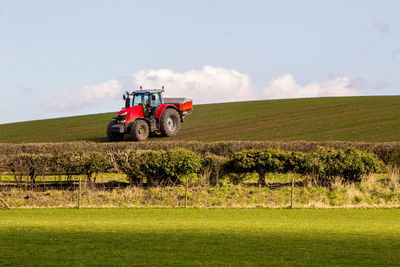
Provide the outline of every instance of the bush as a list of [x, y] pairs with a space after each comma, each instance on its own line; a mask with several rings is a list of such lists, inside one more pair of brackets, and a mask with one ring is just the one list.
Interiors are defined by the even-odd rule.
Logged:
[[91, 181], [94, 174], [94, 181], [98, 173], [105, 172], [110, 168], [110, 163], [104, 154], [99, 152], [89, 152], [85, 153], [81, 152], [77, 153], [71, 152], [73, 153], [63, 153], [54, 155], [44, 154], [25, 154], [27, 153], [11, 156], [8, 161], [7, 166], [10, 171], [13, 172], [18, 182], [22, 182], [23, 178], [27, 177], [34, 183], [37, 176], [41, 175], [44, 176], [49, 174], [53, 174], [61, 176], [65, 174], [69, 178], [73, 175], [86, 175], [88, 180]]
[[284, 162], [286, 161], [287, 153], [279, 150], [263, 150], [259, 151], [252, 150], [248, 151], [239, 152], [235, 153], [230, 164], [231, 170], [236, 173], [246, 173], [257, 172], [259, 175], [259, 179], [258, 183], [265, 185], [265, 174], [269, 172], [271, 173], [280, 172], [284, 172], [285, 168]]
[[328, 185], [333, 178], [337, 176], [343, 177], [344, 181], [352, 182], [359, 181], [363, 174], [384, 172], [384, 163], [378, 159], [376, 155], [351, 148], [337, 150], [323, 147], [319, 147], [317, 151], [308, 153], [298, 152], [290, 152], [278, 150], [255, 150], [236, 152], [233, 156], [229, 164], [230, 172], [238, 174], [256, 172], [259, 174], [259, 184], [265, 184], [265, 173], [285, 173], [289, 172], [314, 175], [318, 183], [322, 185]]
[[58, 153], [52, 156], [51, 159], [51, 172], [60, 176], [62, 175], [66, 175], [68, 180], [70, 180], [72, 176], [73, 175], [77, 175], [82, 174], [81, 165], [81, 158], [80, 153], [70, 152], [66, 153]]
[[398, 149], [397, 151], [393, 151], [390, 156], [390, 160], [389, 158], [388, 162], [391, 167], [400, 167], [400, 152]]
[[141, 176], [140, 177], [139, 169], [135, 167], [139, 164], [131, 164], [134, 160], [136, 157], [137, 152], [133, 151], [131, 151], [127, 153], [123, 152], [117, 152], [113, 154], [113, 162], [114, 168], [127, 175], [128, 179], [131, 184], [138, 185], [143, 185], [143, 180]]
[[97, 152], [70, 152], [68, 153], [62, 153], [54, 155], [51, 159], [52, 167], [52, 171], [57, 174], [60, 175], [66, 174], [69, 179], [73, 175], [86, 175], [88, 181], [91, 182], [93, 177], [94, 177], [93, 181], [95, 181], [98, 173], [107, 172], [112, 166], [110, 160], [107, 158], [105, 153]]
[[14, 175], [16, 180], [18, 184], [22, 182], [24, 177], [26, 177], [26, 180], [30, 180], [33, 183], [35, 183], [36, 177], [41, 175], [44, 176], [49, 170], [51, 166], [51, 155], [41, 154], [30, 154], [22, 153], [24, 154], [15, 155], [9, 158], [8, 163], [7, 161], [7, 166]]
[[225, 173], [224, 165], [227, 163], [227, 159], [224, 157], [211, 154], [205, 155], [207, 156], [202, 157], [200, 163], [201, 161], [200, 175], [205, 178], [206, 181], [211, 185], [216, 186], [218, 183], [219, 177]]
[[349, 148], [342, 150], [338, 150], [327, 148], [319, 147], [317, 151], [313, 153], [313, 165], [311, 173], [315, 173], [318, 184], [328, 185], [333, 178], [338, 176], [342, 177], [345, 182], [357, 182], [361, 181], [361, 177], [363, 174], [383, 172], [385, 166], [383, 162], [378, 159], [376, 155], [360, 151], [353, 148]]
[[313, 161], [312, 157], [310, 153], [296, 152], [287, 152], [285, 153], [284, 162], [284, 173], [289, 172], [291, 172], [301, 174], [308, 174], [312, 172], [313, 166]]
[[158, 185], [175, 184], [180, 182], [179, 178], [184, 175], [186, 175], [199, 172], [201, 166], [200, 159], [196, 154], [190, 151], [182, 149], [174, 149], [176, 150], [158, 151], [130, 151], [128, 157], [125, 168], [120, 169], [129, 176], [134, 177], [142, 182], [145, 178], [150, 185]]
[[105, 172], [112, 167], [110, 163], [107, 159], [104, 153], [96, 152], [87, 152], [85, 153], [80, 153], [79, 156], [80, 156], [80, 160], [78, 164], [77, 165], [77, 169], [81, 175], [82, 174], [87, 175], [87, 179], [90, 183], [92, 180], [93, 175], [94, 177], [94, 181], [96, 181], [97, 174], [100, 173]]

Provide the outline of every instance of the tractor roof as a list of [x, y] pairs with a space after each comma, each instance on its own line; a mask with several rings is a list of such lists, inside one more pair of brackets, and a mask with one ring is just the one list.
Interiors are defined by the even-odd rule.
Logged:
[[136, 90], [132, 92], [134, 93], [156, 93], [163, 92], [166, 90], [160, 89], [139, 89], [141, 90]]

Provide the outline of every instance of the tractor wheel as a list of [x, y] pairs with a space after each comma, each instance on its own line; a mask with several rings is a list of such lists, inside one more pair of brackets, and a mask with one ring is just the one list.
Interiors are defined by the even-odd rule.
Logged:
[[107, 129], [107, 137], [108, 141], [113, 142], [118, 141], [122, 141], [124, 138], [124, 134], [122, 133], [116, 133], [111, 131], [112, 126], [117, 123], [116, 120], [113, 120], [108, 124]]
[[167, 108], [163, 113], [160, 120], [160, 131], [163, 136], [173, 136], [177, 135], [180, 129], [181, 122], [179, 113], [174, 109], [170, 108]]
[[133, 141], [142, 141], [147, 139], [149, 135], [149, 127], [147, 122], [143, 120], [136, 120], [131, 127], [131, 132]]

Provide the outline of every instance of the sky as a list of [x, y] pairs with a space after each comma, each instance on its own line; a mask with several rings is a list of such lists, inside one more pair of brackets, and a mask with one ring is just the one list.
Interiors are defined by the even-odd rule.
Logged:
[[167, 96], [192, 98], [195, 104], [256, 100], [310, 97], [375, 95], [400, 95], [400, 0], [350, 1], [331, 0], [319, 1], [306, 0], [298, 1], [225, 0], [105, 1], [94, 0], [40, 1], [0, 0], [0, 124], [22, 121], [117, 111], [123, 106], [122, 92], [136, 90], [141, 85], [145, 88], [160, 88], [164, 84]]

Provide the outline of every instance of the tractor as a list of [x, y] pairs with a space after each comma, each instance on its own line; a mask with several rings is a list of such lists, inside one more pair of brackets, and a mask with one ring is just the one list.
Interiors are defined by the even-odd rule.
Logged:
[[142, 89], [134, 91], [131, 93], [127, 92], [122, 95], [125, 102], [125, 107], [120, 110], [117, 115], [107, 126], [107, 137], [108, 141], [123, 141], [125, 134], [130, 134], [133, 141], [142, 141], [147, 139], [149, 135], [160, 136], [173, 136], [177, 135], [180, 129], [181, 123], [185, 121], [186, 115], [191, 114], [193, 110], [192, 100], [185, 98], [164, 98], [163, 94], [165, 91], [163, 85], [162, 89]]

